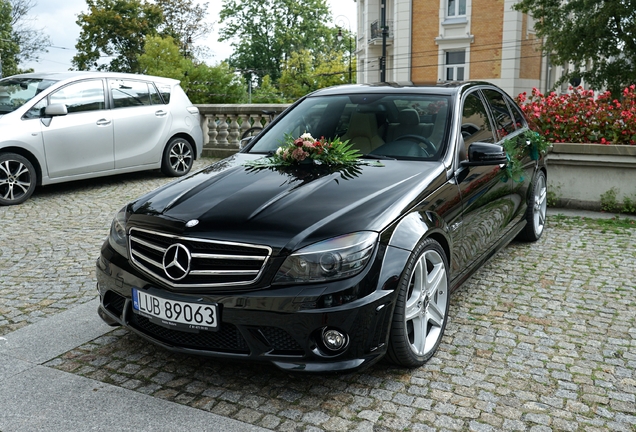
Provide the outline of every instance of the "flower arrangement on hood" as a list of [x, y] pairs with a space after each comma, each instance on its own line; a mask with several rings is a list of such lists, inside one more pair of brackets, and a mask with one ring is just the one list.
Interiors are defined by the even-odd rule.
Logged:
[[266, 158], [247, 162], [247, 165], [258, 167], [282, 167], [298, 165], [351, 166], [359, 163], [358, 158], [363, 155], [356, 149], [352, 149], [352, 145], [347, 141], [342, 141], [338, 138], [329, 141], [322, 137], [319, 139], [314, 138], [310, 133], [305, 133], [298, 138], [294, 138], [287, 135], [283, 144], [278, 148], [274, 154]]

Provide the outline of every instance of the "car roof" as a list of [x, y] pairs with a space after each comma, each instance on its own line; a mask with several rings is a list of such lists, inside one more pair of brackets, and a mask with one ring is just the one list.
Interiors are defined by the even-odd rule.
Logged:
[[372, 93], [378, 94], [381, 93], [401, 94], [399, 93], [411, 94], [418, 93], [427, 94], [452, 95], [462, 92], [468, 88], [479, 86], [489, 86], [494, 88], [498, 88], [491, 83], [479, 81], [467, 81], [465, 82], [444, 82], [438, 83], [434, 82], [428, 83], [398, 82], [391, 82], [367, 84], [361, 84], [341, 85], [318, 90], [308, 96], [344, 95]]
[[61, 81], [72, 80], [80, 78], [105, 78], [122, 79], [137, 80], [141, 79], [165, 83], [173, 85], [180, 82], [179, 81], [171, 78], [160, 77], [154, 76], [128, 73], [110, 72], [88, 71], [62, 71], [58, 72], [39, 72], [14, 75], [13, 78], [25, 78], [48, 79], [56, 81]]

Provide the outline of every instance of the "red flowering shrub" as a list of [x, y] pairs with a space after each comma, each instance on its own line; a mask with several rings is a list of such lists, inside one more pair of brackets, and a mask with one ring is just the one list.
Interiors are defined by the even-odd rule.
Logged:
[[536, 130], [551, 142], [617, 144], [636, 145], [636, 86], [632, 85], [624, 89], [621, 100], [612, 99], [609, 92], [602, 93], [595, 97], [594, 90], [585, 90], [581, 87], [574, 88], [570, 87], [572, 93], [560, 95], [552, 92], [546, 96], [534, 88], [529, 98], [525, 92], [518, 95], [516, 100]]

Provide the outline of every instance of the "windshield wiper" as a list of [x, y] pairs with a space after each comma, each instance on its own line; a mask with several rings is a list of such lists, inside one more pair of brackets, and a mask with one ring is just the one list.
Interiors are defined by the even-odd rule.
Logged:
[[387, 156], [374, 154], [365, 154], [360, 157], [362, 158], [368, 159], [387, 160], [396, 160], [395, 158]]

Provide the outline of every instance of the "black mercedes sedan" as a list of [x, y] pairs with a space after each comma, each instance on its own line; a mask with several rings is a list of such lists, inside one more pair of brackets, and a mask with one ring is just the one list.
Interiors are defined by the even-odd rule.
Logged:
[[172, 351], [223, 358], [270, 362], [285, 370], [316, 372], [353, 370], [366, 367], [384, 357], [402, 367], [418, 367], [432, 357], [440, 344], [449, 318], [450, 294], [479, 267], [514, 238], [535, 242], [542, 235], [546, 218], [547, 185], [546, 142], [530, 130], [522, 112], [508, 95], [492, 84], [475, 82], [424, 86], [390, 84], [341, 86], [317, 91], [297, 101], [235, 155], [156, 190], [126, 205], [116, 216], [97, 262], [97, 279], [100, 298], [99, 315], [109, 325], [123, 325], [149, 341]]

